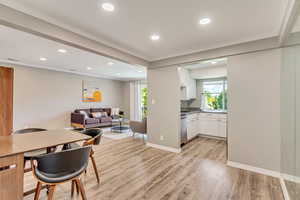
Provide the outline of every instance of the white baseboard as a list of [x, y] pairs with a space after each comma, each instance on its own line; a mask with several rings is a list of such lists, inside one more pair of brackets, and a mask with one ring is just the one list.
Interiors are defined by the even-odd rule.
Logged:
[[285, 200], [290, 200], [290, 197], [287, 189], [286, 186], [284, 179], [281, 177], [280, 178], [280, 184], [282, 189], [283, 195]]
[[240, 163], [229, 161], [227, 161], [227, 165], [232, 167], [246, 170], [254, 172], [265, 175], [274, 177], [278, 178], [282, 177], [281, 176], [280, 172], [270, 170], [256, 167]]
[[297, 183], [300, 183], [300, 177], [287, 174], [282, 174], [284, 173], [281, 174], [283, 179], [286, 180]]
[[146, 145], [150, 147], [151, 147], [167, 151], [176, 153], [180, 153], [181, 152], [181, 148], [178, 148], [180, 149], [165, 146], [151, 143], [147, 143]]

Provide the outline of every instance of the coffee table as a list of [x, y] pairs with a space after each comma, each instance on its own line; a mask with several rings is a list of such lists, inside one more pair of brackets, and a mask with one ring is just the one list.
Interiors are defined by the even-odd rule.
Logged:
[[124, 118], [120, 118], [113, 121], [113, 122], [117, 123], [117, 125], [113, 125], [113, 127], [111, 129], [112, 132], [121, 133], [125, 133], [129, 132], [130, 128], [128, 124], [129, 122], [129, 120]]

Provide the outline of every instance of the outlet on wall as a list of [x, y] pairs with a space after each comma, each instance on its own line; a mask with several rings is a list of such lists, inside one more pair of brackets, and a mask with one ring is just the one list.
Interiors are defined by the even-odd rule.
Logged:
[[164, 136], [162, 134], [160, 137], [160, 140], [164, 140]]

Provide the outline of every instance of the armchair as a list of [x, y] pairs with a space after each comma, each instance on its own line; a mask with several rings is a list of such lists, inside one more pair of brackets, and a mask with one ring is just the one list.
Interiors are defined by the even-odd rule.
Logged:
[[145, 142], [144, 136], [147, 134], [147, 119], [143, 119], [142, 121], [130, 121], [129, 124], [131, 129], [133, 133], [133, 137], [134, 137], [136, 132], [137, 133], [143, 134], [143, 141]]

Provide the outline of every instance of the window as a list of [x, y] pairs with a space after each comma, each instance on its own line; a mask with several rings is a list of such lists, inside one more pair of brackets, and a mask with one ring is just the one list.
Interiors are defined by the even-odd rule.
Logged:
[[214, 79], [212, 80], [203, 80], [202, 82], [201, 101], [201, 108], [202, 110], [215, 111], [226, 111], [227, 109], [227, 80], [225, 79]]
[[148, 92], [147, 85], [145, 84], [141, 84], [141, 111], [142, 119], [147, 117], [147, 110], [148, 96]]
[[142, 81], [132, 81], [130, 84], [130, 119], [140, 121], [147, 116], [147, 99], [148, 95], [147, 84]]

